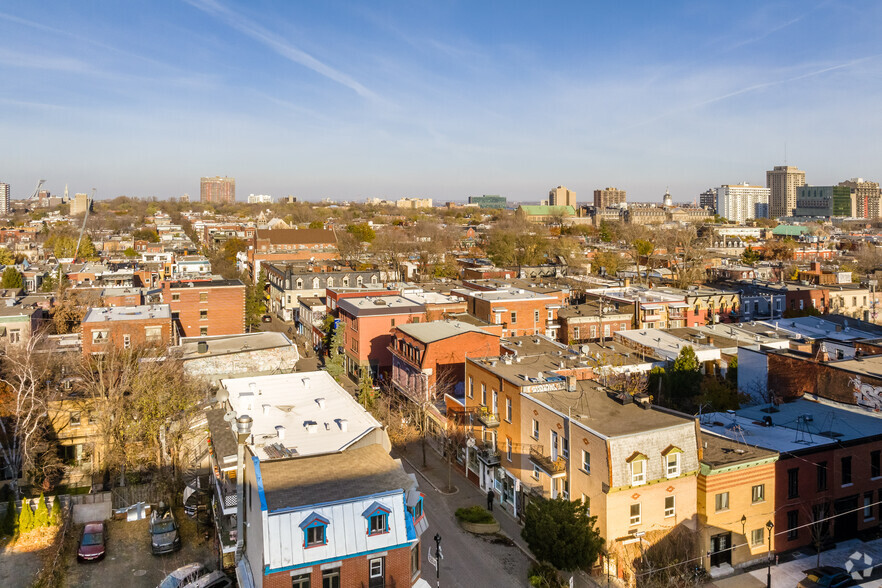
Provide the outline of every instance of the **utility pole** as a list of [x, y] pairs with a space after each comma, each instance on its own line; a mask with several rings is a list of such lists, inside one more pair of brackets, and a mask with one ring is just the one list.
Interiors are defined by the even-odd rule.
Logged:
[[440, 562], [443, 557], [440, 547], [441, 538], [440, 534], [436, 533], [434, 537], [436, 544], [436, 587], [440, 588]]

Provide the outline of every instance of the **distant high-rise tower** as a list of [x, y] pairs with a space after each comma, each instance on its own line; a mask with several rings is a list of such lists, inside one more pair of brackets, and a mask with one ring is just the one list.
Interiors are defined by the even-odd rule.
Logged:
[[93, 203], [92, 199], [85, 193], [77, 193], [74, 198], [70, 200], [70, 205], [69, 212], [71, 216], [74, 216], [85, 213], [87, 210], [91, 210]]
[[717, 208], [717, 196], [716, 192], [712, 187], [699, 195], [699, 204], [702, 208], [706, 208], [712, 211], [716, 212]]
[[793, 215], [796, 207], [797, 195], [797, 188], [806, 184], [805, 177], [805, 172], [793, 166], [774, 166], [773, 170], [766, 172], [767, 180], [767, 186], [770, 190], [769, 206], [771, 218], [788, 217]]
[[552, 189], [549, 193], [549, 200], [548, 204], [552, 206], [571, 206], [575, 209], [577, 206], [576, 197], [576, 193], [562, 186]]
[[616, 207], [622, 204], [626, 203], [626, 191], [612, 187], [608, 187], [604, 189], [599, 189], [594, 191], [594, 205], [597, 209], [612, 207]]
[[878, 182], [867, 181], [862, 178], [853, 178], [849, 180], [841, 182], [837, 185], [850, 188], [852, 196], [854, 194], [855, 205], [854, 216], [861, 218], [874, 219], [878, 219], [882, 214], [882, 206], [880, 206], [880, 191]]
[[0, 183], [0, 214], [5, 215], [11, 213], [11, 199], [10, 188], [9, 184], [5, 183]]
[[235, 201], [235, 178], [217, 176], [215, 177], [201, 177], [201, 184], [200, 201], [204, 203], [231, 203]]
[[746, 183], [731, 185], [723, 185], [716, 190], [717, 200], [716, 213], [734, 223], [742, 223], [749, 219], [766, 218], [768, 214], [768, 206], [770, 190], [761, 186], [751, 185]]

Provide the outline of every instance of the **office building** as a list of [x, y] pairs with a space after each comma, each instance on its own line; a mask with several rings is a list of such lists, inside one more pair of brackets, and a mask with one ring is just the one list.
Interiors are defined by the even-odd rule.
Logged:
[[477, 204], [480, 208], [495, 209], [503, 209], [507, 207], [507, 198], [499, 195], [483, 195], [481, 196], [472, 196], [468, 199], [469, 204]]
[[626, 203], [626, 191], [612, 187], [608, 187], [604, 189], [599, 189], [594, 191], [594, 207], [599, 208], [616, 207]]
[[717, 197], [716, 192], [712, 187], [699, 195], [699, 203], [700, 207], [708, 209], [716, 213], [717, 205]]
[[882, 215], [882, 210], [880, 210], [880, 191], [878, 182], [867, 181], [862, 178], [853, 178], [849, 180], [841, 182], [837, 185], [848, 187], [854, 197], [855, 203], [855, 207], [852, 212], [853, 216], [862, 218], [877, 219]]
[[746, 183], [731, 185], [724, 185], [716, 189], [717, 213], [731, 222], [739, 224], [751, 218], [765, 218], [766, 208], [762, 205], [769, 205], [770, 189], [760, 186], [752, 185]]
[[550, 191], [548, 204], [551, 206], [571, 206], [575, 209], [577, 209], [577, 203], [576, 192], [570, 190], [563, 186], [559, 186]]
[[801, 186], [797, 188], [797, 206], [795, 216], [816, 217], [853, 217], [852, 194], [850, 187], [838, 185], [840, 186]]
[[766, 171], [767, 187], [770, 191], [769, 201], [770, 217], [775, 218], [793, 216], [796, 207], [797, 193], [797, 187], [805, 185], [805, 172], [793, 166], [775, 166], [772, 171]]
[[9, 214], [11, 211], [11, 199], [10, 188], [9, 184], [5, 183], [0, 183], [0, 214]]
[[271, 195], [261, 194], [250, 194], [248, 197], [248, 204], [273, 204], [273, 198]]
[[235, 178], [217, 176], [213, 177], [202, 177], [201, 182], [200, 201], [204, 203], [231, 203], [235, 201]]
[[84, 214], [87, 210], [91, 210], [92, 204], [92, 200], [86, 193], [77, 193], [74, 198], [70, 200], [70, 215], [75, 216], [80, 214]]

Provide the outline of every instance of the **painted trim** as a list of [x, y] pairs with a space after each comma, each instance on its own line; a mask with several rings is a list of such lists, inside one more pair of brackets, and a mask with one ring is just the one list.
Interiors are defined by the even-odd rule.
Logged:
[[335, 562], [341, 562], [345, 560], [363, 556], [376, 554], [382, 552], [388, 552], [397, 549], [411, 546], [419, 540], [414, 540], [392, 546], [388, 546], [372, 550], [351, 554], [343, 558], [333, 557], [322, 560], [314, 561], [297, 565], [284, 567], [271, 570], [267, 564], [264, 568], [264, 576], [276, 573], [318, 565]]
[[260, 467], [260, 462], [258, 456], [252, 457], [255, 470], [255, 478], [262, 511], [268, 512], [268, 510]]

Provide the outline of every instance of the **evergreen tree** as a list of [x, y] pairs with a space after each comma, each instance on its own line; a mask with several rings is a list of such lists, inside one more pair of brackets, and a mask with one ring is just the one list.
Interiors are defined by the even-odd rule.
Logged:
[[370, 411], [374, 406], [376, 398], [376, 394], [373, 388], [373, 381], [369, 367], [366, 367], [361, 370], [358, 387], [358, 401], [366, 410]]
[[17, 517], [15, 501], [13, 496], [10, 497], [7, 503], [5, 516], [2, 522], [2, 534], [12, 536], [15, 534], [17, 526]]
[[47, 527], [49, 526], [49, 511], [46, 505], [44, 494], [41, 492], [34, 515], [34, 528]]
[[15, 267], [7, 266], [0, 279], [0, 287], [5, 288], [23, 288], [24, 284], [23, 276]]
[[701, 379], [700, 364], [692, 346], [686, 346], [681, 349], [680, 354], [674, 362], [668, 374], [668, 380], [670, 393], [669, 398], [674, 408], [682, 410], [690, 410], [692, 406], [692, 401], [700, 392]]
[[342, 321], [338, 322], [331, 338], [330, 353], [330, 360], [327, 362], [326, 369], [338, 382], [344, 372], [343, 355], [342, 349], [345, 343], [345, 324]]
[[595, 526], [596, 518], [588, 515], [587, 506], [583, 501], [572, 501], [556, 498], [557, 499], [531, 501], [525, 512], [525, 524], [521, 534], [530, 549], [540, 562], [547, 562], [559, 569], [569, 571], [580, 569], [589, 570], [595, 563], [603, 548], [604, 541]]
[[27, 499], [23, 499], [21, 512], [18, 521], [18, 534], [25, 534], [34, 529], [34, 518], [32, 510]]
[[61, 521], [61, 507], [60, 500], [58, 496], [56, 496], [53, 502], [49, 517], [49, 521], [50, 525], [55, 526], [59, 525]]

